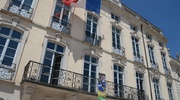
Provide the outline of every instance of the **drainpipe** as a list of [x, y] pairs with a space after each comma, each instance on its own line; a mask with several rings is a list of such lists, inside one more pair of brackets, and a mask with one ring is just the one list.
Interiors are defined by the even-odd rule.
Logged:
[[144, 35], [143, 28], [143, 24], [141, 24], [141, 31], [142, 35], [143, 45], [145, 53], [145, 57], [147, 66], [148, 76], [149, 80], [150, 92], [151, 96], [151, 100], [153, 100], [152, 90], [150, 76], [149, 67], [148, 62], [146, 49], [145, 44], [144, 36], [143, 33]]

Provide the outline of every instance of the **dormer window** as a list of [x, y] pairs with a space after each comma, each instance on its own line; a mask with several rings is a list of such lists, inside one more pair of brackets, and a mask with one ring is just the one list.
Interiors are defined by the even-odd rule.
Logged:
[[130, 29], [137, 32], [138, 30], [136, 26], [132, 25], [130, 25]]
[[159, 42], [159, 46], [161, 47], [165, 47], [164, 46], [162, 42]]
[[148, 34], [146, 34], [146, 38], [150, 40], [152, 40], [152, 35]]
[[120, 18], [116, 15], [111, 13], [111, 18], [117, 21], [120, 21]]

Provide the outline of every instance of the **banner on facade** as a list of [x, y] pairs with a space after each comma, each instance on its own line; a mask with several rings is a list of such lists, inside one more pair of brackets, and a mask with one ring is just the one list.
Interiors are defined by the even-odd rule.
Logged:
[[106, 78], [105, 74], [100, 73], [99, 75], [98, 86], [98, 100], [106, 100]]

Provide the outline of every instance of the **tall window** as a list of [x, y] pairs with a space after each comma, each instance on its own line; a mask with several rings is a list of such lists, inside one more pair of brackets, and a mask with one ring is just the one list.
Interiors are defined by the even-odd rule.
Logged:
[[140, 49], [139, 44], [139, 40], [137, 38], [133, 37], [132, 38], [132, 42], [133, 48], [133, 52], [135, 59], [136, 60], [140, 61], [141, 60], [140, 51], [139, 47]]
[[138, 72], [136, 72], [136, 79], [137, 89], [140, 90], [144, 90], [143, 87], [143, 81], [144, 83], [143, 78], [143, 74], [142, 74]]
[[114, 87], [116, 96], [124, 97], [123, 96], [123, 92], [124, 94], [123, 90], [124, 92], [123, 85], [123, 68], [120, 66], [114, 64], [114, 85], [115, 83]]
[[21, 41], [22, 35], [21, 33], [15, 30], [8, 28], [4, 27], [0, 27], [0, 63], [8, 66], [11, 66], [15, 59], [15, 56], [18, 49], [18, 47]]
[[33, 1], [34, 0], [12, 0], [10, 5], [9, 6], [9, 11], [14, 13], [22, 15], [23, 17], [30, 18], [31, 17], [31, 13], [33, 9], [32, 7]]
[[155, 95], [156, 100], [160, 100], [160, 89], [159, 80], [155, 78], [153, 80], [154, 85]]
[[85, 55], [84, 58], [84, 70], [83, 77], [84, 75], [83, 80], [83, 90], [90, 92], [96, 92], [97, 83], [96, 85], [97, 81], [96, 83], [97, 80], [96, 79], [97, 69], [98, 63], [98, 59], [94, 57], [89, 55]]
[[166, 60], [166, 55], [163, 53], [161, 53], [161, 55], [163, 66], [165, 71], [168, 71]]
[[138, 100], [143, 100], [145, 95], [144, 89], [143, 86], [144, 82], [143, 77], [144, 77], [142, 73], [136, 72], [136, 81], [138, 92]]
[[66, 33], [69, 33], [70, 32], [70, 28], [69, 30], [70, 27], [70, 24], [68, 22], [70, 16], [70, 12], [71, 8], [70, 7], [65, 5], [65, 4], [62, 3], [62, 0], [57, 0], [54, 13], [52, 21], [52, 28], [62, 31]]
[[119, 18], [119, 17], [114, 14], [111, 14], [111, 18], [117, 21], [121, 20]]
[[157, 63], [155, 63], [154, 50], [153, 51], [154, 48], [152, 46], [148, 45], [149, 56], [151, 65], [155, 65]]
[[87, 14], [86, 30], [86, 41], [90, 42], [91, 43], [97, 42], [95, 41], [97, 38], [97, 31], [98, 19], [92, 15], [91, 14]]
[[40, 81], [43, 82], [49, 83], [57, 85], [59, 81], [58, 82], [59, 77], [61, 64], [63, 56], [64, 51], [64, 47], [61, 46], [51, 42], [48, 42], [45, 55], [43, 64], [44, 64], [43, 68], [42, 69], [41, 77]]
[[171, 83], [167, 83], [167, 87], [169, 96], [169, 100], [175, 100], [173, 99], [173, 95], [172, 84]]
[[113, 50], [121, 50], [121, 48], [120, 43], [121, 45], [120, 40], [120, 30], [114, 27], [112, 27], [112, 40]]

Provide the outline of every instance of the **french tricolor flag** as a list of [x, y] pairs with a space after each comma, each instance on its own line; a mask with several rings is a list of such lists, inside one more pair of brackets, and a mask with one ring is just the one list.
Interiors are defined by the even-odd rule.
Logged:
[[89, 11], [94, 12], [99, 15], [100, 14], [101, 4], [102, 0], [63, 0], [63, 3], [68, 6], [74, 7], [83, 8]]

